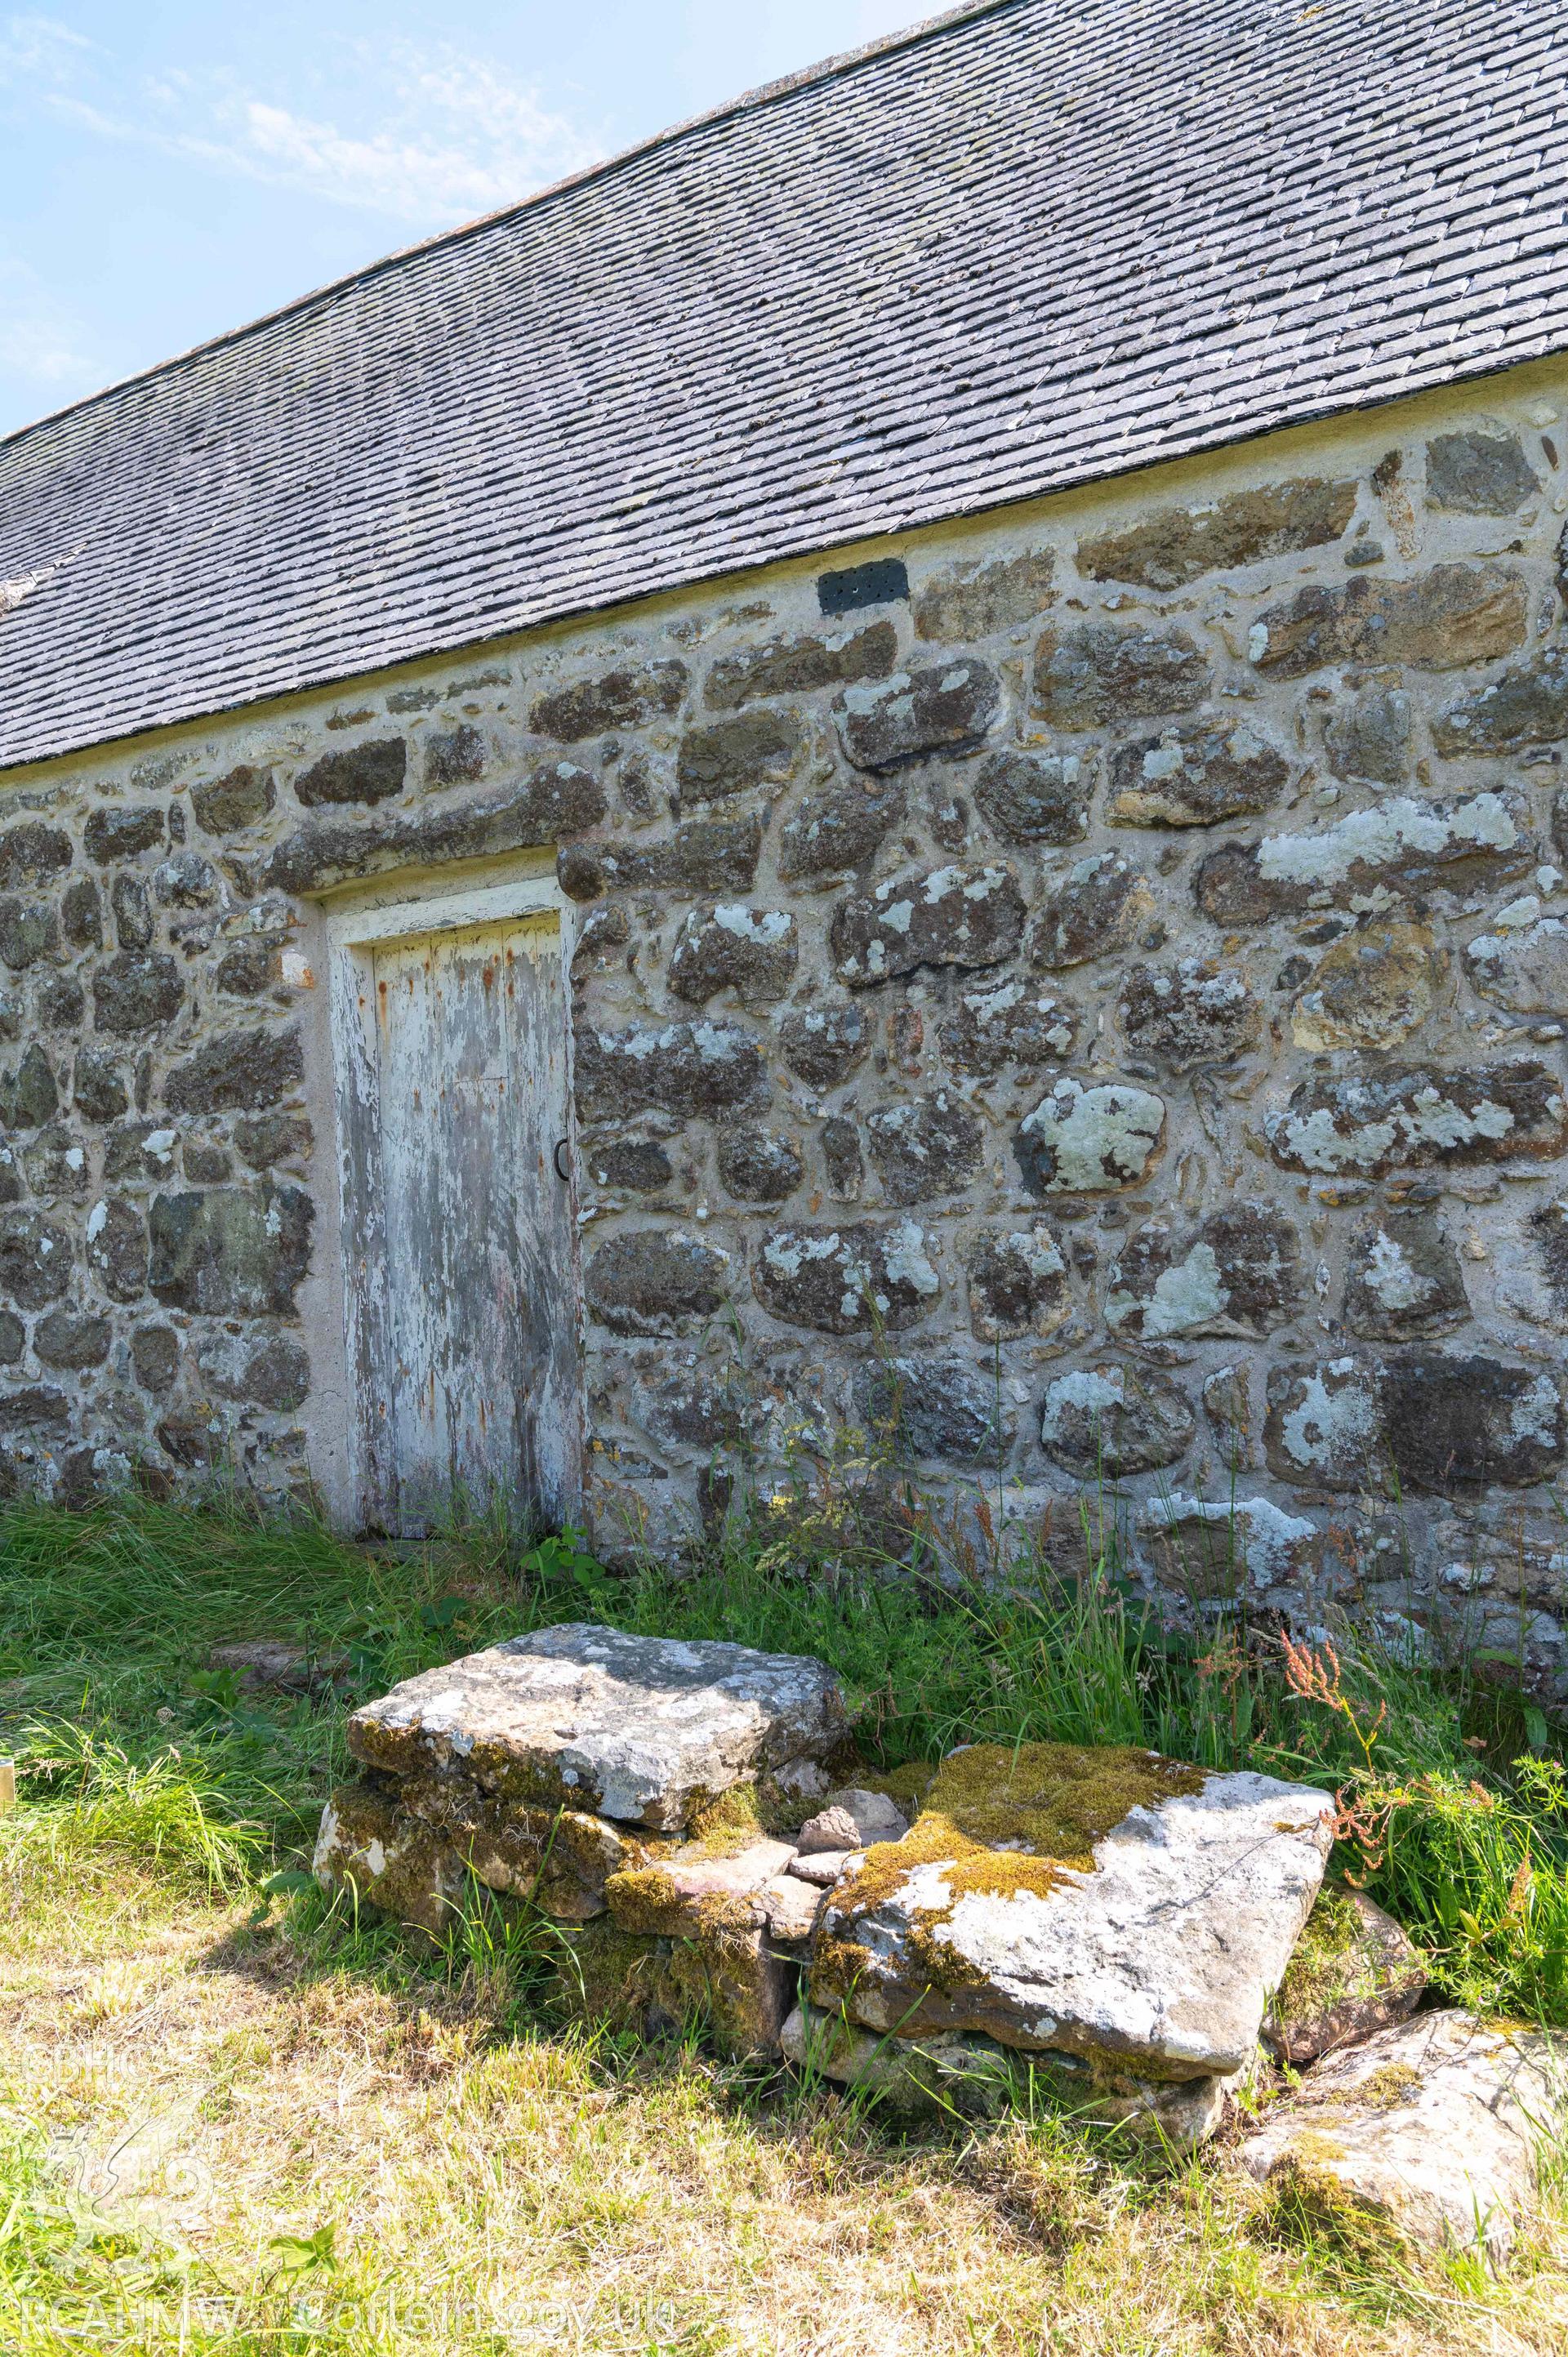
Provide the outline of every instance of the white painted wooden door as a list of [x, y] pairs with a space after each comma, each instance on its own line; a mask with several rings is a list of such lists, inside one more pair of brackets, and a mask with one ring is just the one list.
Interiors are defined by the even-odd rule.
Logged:
[[374, 947], [370, 952], [374, 1006], [381, 1312], [372, 1341], [383, 1399], [378, 1462], [383, 1520], [407, 1535], [424, 1533], [456, 1496], [478, 1507], [499, 1494], [525, 1522], [560, 1523], [575, 1517], [580, 1489], [580, 1390], [572, 1199], [556, 1166], [556, 1146], [568, 1135], [565, 989], [558, 918], [544, 914], [447, 930]]

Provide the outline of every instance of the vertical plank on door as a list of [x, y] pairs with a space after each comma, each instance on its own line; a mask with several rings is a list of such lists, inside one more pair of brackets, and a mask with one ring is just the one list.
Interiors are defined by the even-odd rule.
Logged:
[[554, 1171], [553, 1146], [567, 1132], [566, 1014], [557, 918], [551, 914], [456, 928], [376, 947], [371, 961], [377, 1046], [377, 1141], [384, 1273], [380, 1375], [385, 1407], [389, 1521], [409, 1534], [426, 1529], [457, 1492], [477, 1506], [497, 1492], [529, 1522], [569, 1521], [576, 1507], [580, 1478], [578, 1346], [570, 1193]]

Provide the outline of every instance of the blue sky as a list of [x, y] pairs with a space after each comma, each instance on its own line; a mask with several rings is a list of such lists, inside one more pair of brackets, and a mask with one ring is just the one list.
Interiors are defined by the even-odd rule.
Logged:
[[439, 7], [404, 0], [86, 0], [39, 13], [8, 13], [0, 0], [0, 435], [396, 248], [495, 208], [746, 89], [919, 19], [934, 0], [452, 0]]

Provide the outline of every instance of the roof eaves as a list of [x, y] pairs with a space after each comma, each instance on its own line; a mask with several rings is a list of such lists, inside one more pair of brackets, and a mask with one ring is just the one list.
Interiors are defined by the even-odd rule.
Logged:
[[[197, 705], [171, 709], [136, 727], [84, 741], [73, 739], [17, 760], [0, 759], [0, 778], [92, 754], [104, 747], [221, 719], [231, 713], [306, 694], [326, 694], [418, 663], [454, 659], [501, 641], [581, 620], [593, 613], [618, 611], [773, 565], [800, 564], [841, 546], [847, 548], [1047, 498], [1227, 449], [1262, 436], [1354, 414], [1369, 414], [1426, 393], [1479, 381], [1568, 353], [1568, 334], [1538, 336], [1498, 359], [1488, 335], [1470, 339], [1487, 346], [1457, 361], [1412, 369], [1399, 387], [1368, 396], [1348, 383], [1341, 393], [1280, 405], [1262, 419], [1228, 410], [1210, 427], [1152, 456], [1142, 447], [1086, 471], [1067, 468], [978, 502], [956, 500], [928, 512], [891, 514], [837, 543], [803, 533], [795, 545], [737, 555], [735, 562], [659, 579], [642, 592], [628, 592], [601, 604], [574, 600], [546, 613], [496, 618], [490, 628], [450, 640], [419, 641], [369, 670], [358, 664], [333, 674], [304, 676]], [[1417, 349], [1431, 350], [1430, 336], [1417, 339]]]

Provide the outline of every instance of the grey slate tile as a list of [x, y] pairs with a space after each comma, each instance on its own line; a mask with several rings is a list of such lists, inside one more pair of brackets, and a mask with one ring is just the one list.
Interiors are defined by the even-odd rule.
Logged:
[[15, 764], [760, 563], [1062, 487], [1308, 416], [1460, 379], [1568, 346], [1568, 14], [1552, 0], [1002, 0], [754, 97], [512, 211], [392, 261], [0, 444], [0, 582], [48, 575], [0, 620], [0, 764]]

